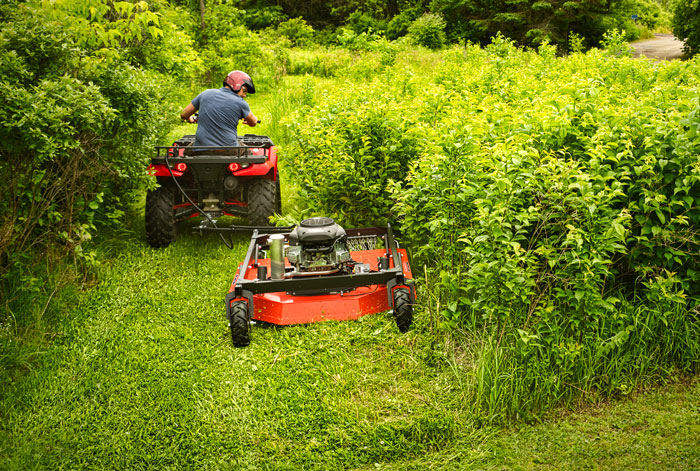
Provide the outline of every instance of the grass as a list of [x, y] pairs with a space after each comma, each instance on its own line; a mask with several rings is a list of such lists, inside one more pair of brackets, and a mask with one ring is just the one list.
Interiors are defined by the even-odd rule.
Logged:
[[[425, 389], [421, 360], [414, 357], [417, 334], [398, 335], [389, 316], [375, 316], [356, 323], [331, 323], [282, 329], [255, 327], [251, 348], [233, 349], [223, 316], [223, 299], [247, 242], [241, 236], [234, 252], [226, 250], [216, 239], [185, 235], [168, 249], [157, 251], [148, 249], [136, 233], [99, 269], [100, 284], [81, 297], [51, 343], [5, 346], [9, 349], [36, 349], [31, 361], [5, 371], [2, 387], [2, 469], [99, 467], [104, 468], [213, 468], [233, 463], [237, 469], [298, 469], [301, 464], [316, 462], [320, 470], [330, 463], [339, 468], [343, 462], [359, 465], [383, 456], [397, 455], [410, 448], [416, 453], [428, 450], [434, 441], [445, 440], [431, 428], [443, 426], [442, 417], [434, 412], [444, 383]], [[415, 422], [422, 431], [422, 439], [411, 438]]]
[[282, 328], [254, 326], [250, 348], [232, 348], [224, 314], [223, 298], [247, 245], [247, 237], [237, 236], [234, 250], [228, 250], [216, 238], [191, 235], [184, 228], [177, 242], [163, 251], [146, 247], [140, 221], [136, 228], [128, 228], [102, 242], [102, 262], [96, 269], [98, 284], [82, 292], [60, 292], [49, 307], [43, 331], [32, 334], [5, 323], [0, 343], [1, 372], [0, 379], [0, 469], [238, 469], [265, 470], [331, 469], [643, 469], [694, 469], [700, 465], [700, 382], [665, 388], [636, 399], [514, 430], [475, 425], [457, 380], [456, 365], [462, 361], [447, 339], [436, 341], [426, 315], [418, 314], [415, 329], [400, 335], [388, 314], [368, 316], [354, 322], [331, 322]]
[[471, 442], [459, 440], [447, 449], [415, 459], [396, 463], [387, 463], [365, 469], [438, 470], [456, 469], [513, 470], [650, 470], [691, 470], [700, 468], [700, 382], [694, 382], [672, 385], [644, 394], [594, 408], [590, 408], [536, 425], [522, 425], [514, 429], [493, 429], [480, 441]]
[[[372, 315], [355, 322], [335, 322], [282, 328], [254, 326], [252, 346], [242, 349], [232, 348], [222, 302], [247, 245], [247, 236], [236, 236], [234, 250], [227, 250], [215, 236], [201, 238], [183, 230], [174, 246], [153, 251], [144, 244], [143, 219], [138, 213], [130, 218], [137, 223], [99, 241], [100, 264], [83, 287], [66, 286], [25, 323], [8, 318], [0, 327], [0, 469], [234, 469], [238, 470], [369, 469], [697, 469], [700, 465], [700, 383], [697, 378], [601, 406], [559, 416], [545, 416], [540, 424], [497, 427], [473, 413], [474, 386], [478, 375], [504, 380], [506, 374], [487, 367], [473, 341], [461, 346], [436, 331], [436, 319], [419, 309], [414, 328], [405, 336], [398, 333], [389, 314]], [[251, 132], [272, 135], [281, 146], [283, 181], [289, 181], [283, 158], [288, 129], [281, 120], [295, 108], [315, 99], [322, 83], [308, 79], [300, 86], [264, 103], [253, 95], [250, 105], [264, 123]], [[193, 126], [181, 125], [168, 140], [195, 131]], [[295, 190], [283, 184], [285, 204]]]

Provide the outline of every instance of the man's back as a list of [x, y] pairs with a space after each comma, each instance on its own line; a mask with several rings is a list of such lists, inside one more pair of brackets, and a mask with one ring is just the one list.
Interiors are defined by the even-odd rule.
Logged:
[[200, 146], [238, 146], [237, 127], [239, 121], [250, 114], [250, 107], [242, 98], [226, 87], [218, 89], [209, 89], [199, 94], [192, 102], [195, 108], [199, 111], [195, 145]]

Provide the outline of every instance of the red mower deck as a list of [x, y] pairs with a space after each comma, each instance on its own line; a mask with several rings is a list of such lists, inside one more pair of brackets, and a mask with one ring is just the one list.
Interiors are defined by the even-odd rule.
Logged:
[[[319, 295], [296, 296], [283, 292], [258, 294], [253, 296], [254, 306], [253, 319], [279, 325], [310, 323], [331, 320], [343, 321], [348, 320], [355, 320], [365, 315], [385, 312], [392, 309], [390, 304], [386, 285], [379, 285], [361, 286], [346, 292], [333, 294]], [[358, 262], [370, 265], [371, 270], [379, 271], [377, 259], [385, 255], [385, 250], [355, 251], [351, 252], [352, 259]], [[401, 258], [404, 277], [413, 278], [405, 249], [397, 249]], [[252, 266], [246, 273], [246, 279], [256, 280], [256, 272]], [[270, 259], [260, 259], [257, 264], [267, 267], [270, 274]], [[233, 293], [240, 274], [240, 267], [229, 290]], [[289, 260], [285, 259], [287, 266]]]

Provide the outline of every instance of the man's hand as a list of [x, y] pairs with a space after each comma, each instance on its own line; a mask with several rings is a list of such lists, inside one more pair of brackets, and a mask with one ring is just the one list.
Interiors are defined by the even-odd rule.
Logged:
[[243, 119], [243, 122], [249, 126], [253, 127], [257, 125], [257, 124], [261, 122], [256, 118], [252, 112], [249, 115]]
[[198, 110], [190, 103], [183, 109], [180, 116], [182, 120], [184, 120], [190, 123], [195, 123], [197, 122], [197, 118], [194, 113]]

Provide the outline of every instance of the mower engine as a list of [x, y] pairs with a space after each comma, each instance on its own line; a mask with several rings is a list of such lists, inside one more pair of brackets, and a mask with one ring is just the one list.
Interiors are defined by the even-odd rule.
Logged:
[[347, 236], [345, 230], [330, 218], [324, 217], [316, 217], [302, 221], [289, 235], [289, 246], [287, 250], [287, 257], [289, 261], [295, 268], [293, 275], [302, 275], [306, 273], [310, 275], [352, 271], [349, 266], [352, 261], [347, 244]]

